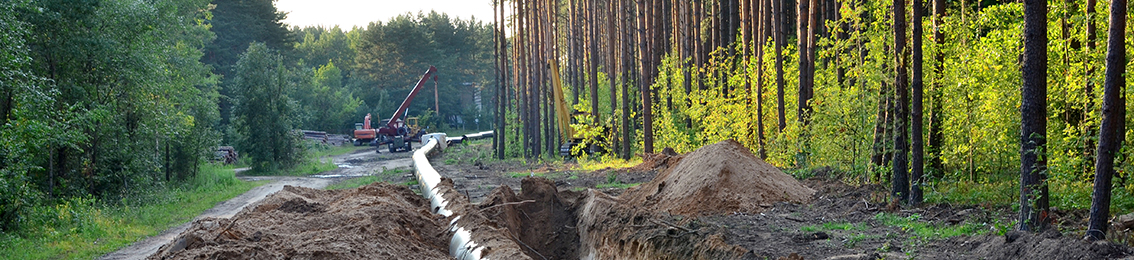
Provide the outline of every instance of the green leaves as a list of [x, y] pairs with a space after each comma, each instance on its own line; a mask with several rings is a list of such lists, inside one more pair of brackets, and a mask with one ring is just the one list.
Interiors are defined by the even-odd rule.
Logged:
[[299, 134], [293, 130], [297, 124], [298, 104], [287, 95], [295, 90], [301, 76], [298, 72], [285, 66], [281, 57], [262, 43], [252, 43], [234, 67], [233, 91], [235, 95], [234, 124], [236, 131], [241, 135], [237, 146], [241, 154], [249, 156], [254, 170], [262, 173], [273, 172], [279, 169], [289, 169], [301, 162], [304, 151]]

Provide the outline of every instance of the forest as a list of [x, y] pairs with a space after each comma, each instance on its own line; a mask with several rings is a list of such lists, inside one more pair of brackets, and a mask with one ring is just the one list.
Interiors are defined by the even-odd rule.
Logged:
[[[1124, 98], [1133, 76], [1125, 73], [1130, 67], [1131, 26], [1124, 21], [1131, 12], [1125, 1], [984, 1], [728, 0], [718, 1], [519, 0], [498, 2], [495, 20], [497, 84], [496, 152], [497, 157], [545, 158], [557, 155], [560, 145], [571, 138], [584, 138], [581, 148], [607, 152], [590, 154], [590, 160], [626, 159], [671, 148], [681, 154], [726, 139], [734, 139], [775, 166], [804, 174], [815, 169], [835, 170], [846, 182], [890, 186], [893, 200], [915, 206], [925, 201], [982, 204], [1011, 204], [1019, 211], [1018, 226], [1020, 230], [1042, 230], [1051, 222], [1049, 209], [1091, 209], [1090, 238], [1101, 239], [1111, 214], [1124, 214], [1134, 209], [1134, 183], [1128, 181], [1130, 151], [1122, 143], [1131, 133]], [[571, 119], [578, 136], [564, 137], [558, 129], [553, 91], [558, 75], [568, 96], [563, 99], [578, 113]]]
[[[409, 110], [429, 132], [495, 131], [492, 142], [494, 161], [595, 163], [636, 161], [660, 152], [686, 153], [725, 140], [735, 140], [765, 161], [801, 179], [822, 172], [832, 172], [846, 184], [885, 186], [889, 201], [902, 208], [951, 203], [1008, 207], [1018, 214], [1012, 228], [1033, 232], [1053, 227], [1051, 215], [1064, 210], [1089, 210], [1088, 240], [1105, 239], [1110, 219], [1134, 211], [1133, 151], [1125, 148], [1125, 137], [1134, 134], [1125, 97], [1134, 75], [1130, 75], [1134, 27], [1125, 20], [1134, 12], [1124, 0], [975, 0], [529, 0], [491, 1], [495, 17], [463, 19], [436, 12], [408, 13], [357, 28], [289, 26], [272, 0], [8, 0], [0, 4], [0, 120], [0, 256], [51, 242], [48, 258], [91, 258], [200, 213], [165, 214], [186, 204], [210, 206], [256, 186], [236, 179], [232, 167], [213, 163], [218, 146], [234, 146], [252, 174], [305, 175], [325, 147], [302, 141], [300, 129], [348, 135], [367, 113], [379, 119], [394, 112], [421, 73], [431, 65], [440, 69], [436, 93], [420, 93]], [[131, 218], [149, 218], [153, 214], [165, 221], [140, 227]], [[581, 140], [568, 157], [560, 155], [563, 144]], [[557, 102], [566, 104], [568, 119], [556, 111]]]
[[[0, 2], [0, 154], [0, 242], [0, 252], [25, 251], [28, 241], [92, 240], [110, 234], [138, 232], [132, 223], [152, 218], [136, 212], [148, 205], [187, 203], [209, 204], [208, 199], [256, 185], [239, 181], [214, 163], [217, 146], [233, 146], [245, 158], [239, 163], [260, 174], [295, 174], [311, 167], [313, 155], [323, 149], [304, 142], [296, 130], [303, 129], [348, 135], [367, 113], [379, 118], [392, 114], [418, 76], [432, 64], [443, 71], [438, 87], [441, 93], [473, 93], [491, 83], [492, 27], [474, 18], [466, 20], [434, 12], [406, 13], [385, 21], [376, 20], [363, 28], [290, 27], [282, 22], [287, 14], [277, 10], [272, 0], [167, 0], [145, 1], [115, 0], [17, 0]], [[439, 99], [423, 92], [408, 112], [432, 131], [469, 128], [489, 128], [490, 114], [452, 98]], [[446, 118], [463, 116], [466, 125], [447, 124]], [[113, 248], [134, 238], [94, 246]], [[82, 258], [63, 244], [63, 255]]]

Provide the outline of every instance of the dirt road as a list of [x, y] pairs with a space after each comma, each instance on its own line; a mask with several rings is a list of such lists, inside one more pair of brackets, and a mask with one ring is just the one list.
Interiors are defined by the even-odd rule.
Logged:
[[[371, 175], [379, 174], [386, 170], [412, 167], [411, 153], [375, 153], [373, 147], [367, 148], [361, 147], [353, 152], [328, 158], [338, 165], [338, 169], [306, 177], [274, 176], [241, 176], [237, 178], [246, 181], [270, 181], [267, 184], [254, 188], [243, 194], [227, 201], [222, 202], [186, 223], [166, 230], [155, 236], [150, 237], [114, 252], [104, 255], [98, 259], [108, 260], [143, 259], [156, 252], [162, 246], [170, 242], [181, 233], [188, 229], [193, 221], [207, 217], [230, 218], [245, 207], [260, 201], [267, 196], [277, 192], [289, 185], [317, 189], [321, 189], [333, 183], [347, 179]], [[247, 169], [236, 169], [238, 174]], [[421, 144], [414, 143], [415, 147]]]

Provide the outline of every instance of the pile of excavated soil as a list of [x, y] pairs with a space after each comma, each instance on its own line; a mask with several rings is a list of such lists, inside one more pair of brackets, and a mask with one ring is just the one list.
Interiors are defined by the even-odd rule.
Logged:
[[[629, 204], [645, 207], [654, 211], [689, 216], [703, 216], [738, 212], [749, 213], [757, 213], [777, 202], [807, 203], [815, 192], [780, 170], [755, 156], [744, 146], [733, 140], [725, 140], [702, 148], [677, 158], [678, 163], [662, 172], [650, 182], [626, 191], [622, 196]], [[650, 161], [668, 160], [659, 158]]]
[[247, 207], [231, 219], [205, 218], [197, 221], [170, 244], [163, 247], [149, 259], [417, 259], [448, 259], [447, 221], [444, 217], [430, 213], [429, 202], [406, 187], [382, 183], [376, 183], [355, 189], [341, 190], [320, 190], [289, 186], [258, 203]]

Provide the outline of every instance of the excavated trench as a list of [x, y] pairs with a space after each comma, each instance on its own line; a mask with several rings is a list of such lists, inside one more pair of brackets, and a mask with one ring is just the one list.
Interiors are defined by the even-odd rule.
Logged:
[[522, 180], [520, 194], [515, 194], [509, 186], [498, 186], [483, 203], [473, 204], [453, 189], [452, 180], [442, 179], [437, 189], [444, 191], [447, 208], [460, 218], [454, 223], [471, 231], [471, 239], [480, 246], [480, 257], [494, 259], [736, 259], [756, 258], [749, 250], [725, 242], [722, 228], [700, 224], [696, 217], [735, 213], [757, 213], [777, 202], [806, 203], [814, 192], [774, 167], [758, 159], [740, 144], [733, 141], [724, 141], [683, 156], [657, 155], [647, 159], [648, 166], [665, 168], [650, 182], [628, 190], [616, 198], [595, 190], [577, 191], [559, 191], [552, 181], [542, 178], [526, 178]]
[[594, 190], [576, 191], [558, 190], [554, 182], [543, 178], [524, 178], [519, 193], [503, 185], [492, 191], [482, 203], [474, 204], [454, 188], [452, 180], [440, 177], [427, 160], [426, 155], [444, 143], [432, 141], [413, 155], [422, 193], [418, 196], [404, 186], [379, 183], [356, 189], [333, 191], [288, 187], [228, 219], [207, 218], [197, 221], [172, 244], [165, 246], [149, 259], [191, 259], [214, 258], [265, 259], [285, 258], [392, 259], [438, 259], [446, 255], [458, 259], [737, 259], [756, 258], [749, 250], [725, 242], [723, 228], [699, 222], [697, 217], [737, 213], [757, 213], [777, 202], [807, 203], [814, 192], [772, 166], [758, 159], [739, 143], [727, 141], [707, 146], [686, 155], [651, 155], [640, 166], [660, 171], [652, 181], [627, 190], [617, 197]]

